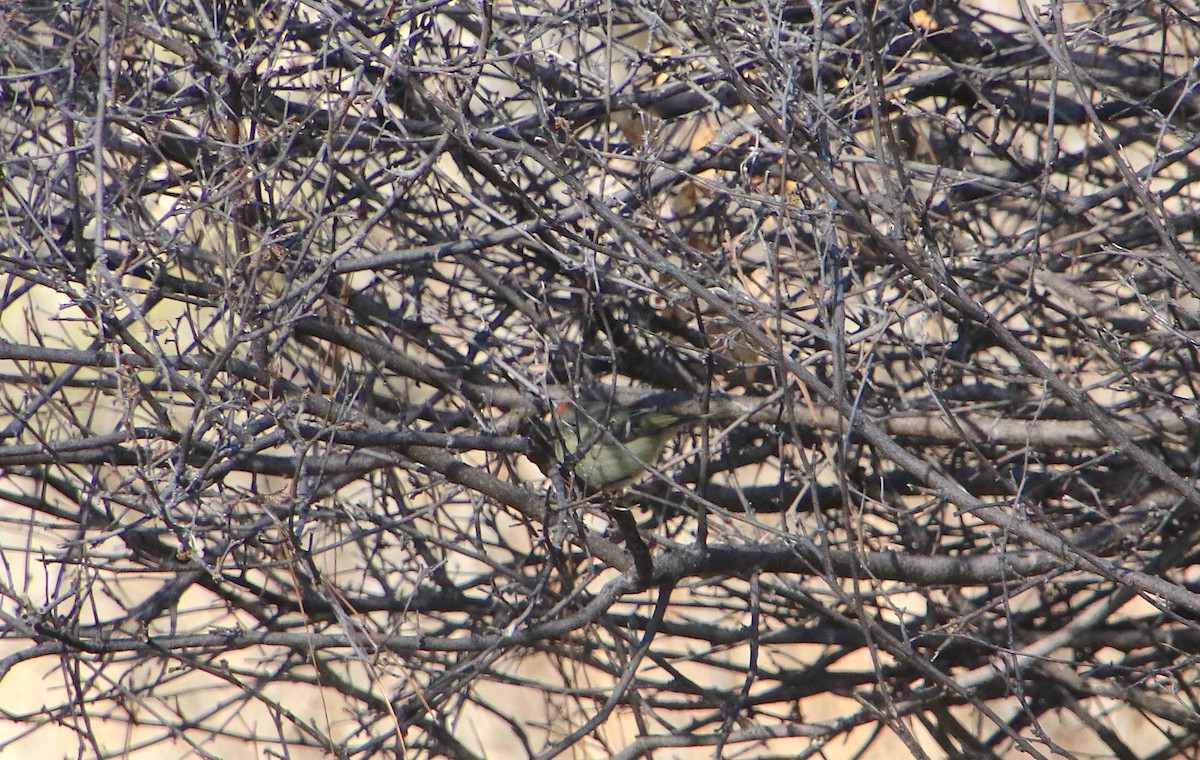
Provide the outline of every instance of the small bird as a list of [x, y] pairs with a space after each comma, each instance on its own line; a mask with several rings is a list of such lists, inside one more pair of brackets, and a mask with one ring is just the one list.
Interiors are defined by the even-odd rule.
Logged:
[[698, 420], [701, 415], [686, 410], [685, 405], [695, 406], [695, 396], [683, 393], [665, 392], [646, 396], [626, 406], [613, 399], [590, 399], [562, 402], [555, 408], [550, 436], [554, 460], [559, 466], [570, 469], [589, 489], [611, 491], [619, 490], [635, 480], [659, 460], [666, 445], [676, 431]]

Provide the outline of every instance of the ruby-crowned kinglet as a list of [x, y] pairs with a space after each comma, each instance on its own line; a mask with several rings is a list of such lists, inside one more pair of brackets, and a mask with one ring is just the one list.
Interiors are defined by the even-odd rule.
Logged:
[[592, 489], [617, 490], [636, 479], [659, 460], [666, 444], [678, 429], [695, 421], [699, 415], [685, 410], [684, 405], [690, 402], [694, 409], [695, 396], [681, 393], [657, 393], [642, 398], [629, 405], [622, 405], [614, 400], [590, 400], [564, 401], [557, 406], [551, 421], [551, 440], [555, 460], [559, 466], [572, 469], [576, 477]]

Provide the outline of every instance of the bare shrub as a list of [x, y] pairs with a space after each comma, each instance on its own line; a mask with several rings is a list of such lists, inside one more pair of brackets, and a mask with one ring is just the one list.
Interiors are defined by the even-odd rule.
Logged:
[[[0, 498], [4, 501], [2, 747], [14, 751], [64, 739], [75, 756], [506, 757], [773, 756], [1173, 756], [1197, 742], [1197, 383], [1200, 288], [1196, 233], [1200, 108], [1192, 65], [1200, 53], [1195, 5], [1134, 3], [983, 11], [961, 4], [751, 3], [477, 4], [378, 1], [163, 3], [15, 3], [0, 15], [0, 245]], [[661, 389], [691, 392], [704, 423], [679, 435], [661, 464], [625, 492], [586, 495], [536, 445], [538, 424], [561, 399], [599, 391], [625, 401]]]

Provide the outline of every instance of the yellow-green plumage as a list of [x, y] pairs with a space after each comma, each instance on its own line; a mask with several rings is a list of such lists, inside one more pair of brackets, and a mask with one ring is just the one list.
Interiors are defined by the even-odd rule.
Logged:
[[678, 427], [693, 420], [695, 415], [684, 415], [671, 411], [669, 406], [655, 406], [655, 399], [674, 399], [674, 395], [659, 394], [627, 407], [604, 401], [565, 402], [556, 410], [553, 420], [555, 434], [553, 440], [555, 459], [561, 464], [571, 465], [576, 476], [591, 488], [610, 490], [618, 489], [633, 481], [659, 460], [666, 445]]

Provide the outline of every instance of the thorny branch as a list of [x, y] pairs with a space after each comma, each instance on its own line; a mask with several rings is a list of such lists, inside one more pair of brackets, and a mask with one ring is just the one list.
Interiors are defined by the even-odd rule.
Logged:
[[[171, 742], [213, 758], [260, 746], [292, 756], [650, 756], [655, 750], [833, 757], [842, 745], [876, 757], [903, 747], [915, 756], [1175, 756], [1200, 740], [1196, 685], [1200, 586], [1196, 572], [1200, 274], [1197, 267], [1198, 9], [1188, 4], [1027, 5], [695, 2], [529, 5], [290, 1], [247, 4], [22, 3], [0, 16], [0, 514], [4, 521], [0, 677], [7, 751], [68, 734], [79, 756], [152, 755]], [[592, 496], [575, 490], [549, 457], [539, 426], [559, 401], [588, 391], [627, 401], [662, 389], [694, 393], [698, 424], [632, 490]], [[31, 708], [20, 686], [50, 663], [62, 678]]]

